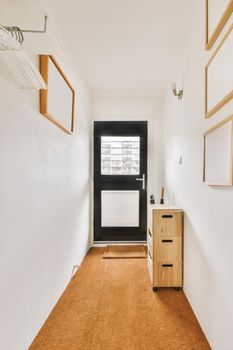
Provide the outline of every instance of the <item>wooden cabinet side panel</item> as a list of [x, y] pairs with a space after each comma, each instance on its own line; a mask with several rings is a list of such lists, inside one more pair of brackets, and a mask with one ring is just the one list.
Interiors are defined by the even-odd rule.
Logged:
[[148, 207], [147, 219], [148, 223], [148, 229], [149, 229], [152, 234], [153, 232], [153, 211], [150, 207], [149, 205]]
[[153, 261], [150, 255], [149, 254], [149, 249], [148, 251], [148, 255], [147, 259], [148, 269], [152, 285], [154, 285], [154, 272]]

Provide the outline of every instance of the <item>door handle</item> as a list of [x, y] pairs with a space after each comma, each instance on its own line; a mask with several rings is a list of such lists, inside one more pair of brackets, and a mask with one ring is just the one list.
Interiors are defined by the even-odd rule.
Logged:
[[142, 181], [142, 189], [145, 190], [145, 174], [142, 174], [142, 178], [136, 178], [136, 181]]

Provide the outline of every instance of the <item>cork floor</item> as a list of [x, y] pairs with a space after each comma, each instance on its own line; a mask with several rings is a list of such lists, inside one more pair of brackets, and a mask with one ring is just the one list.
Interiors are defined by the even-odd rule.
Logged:
[[152, 292], [147, 267], [147, 259], [102, 259], [103, 248], [91, 248], [81, 267], [70, 283], [42, 328], [29, 349], [34, 350], [137, 350], [145, 349], [156, 350], [200, 350], [211, 349], [182, 291], [177, 292], [172, 289], [162, 289], [155, 293]]

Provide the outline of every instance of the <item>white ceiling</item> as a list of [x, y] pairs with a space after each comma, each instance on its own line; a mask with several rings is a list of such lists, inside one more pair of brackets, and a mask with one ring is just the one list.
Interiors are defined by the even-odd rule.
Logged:
[[[58, 0], [41, 0], [47, 9], [67, 50], [78, 67], [92, 92], [97, 93], [161, 93], [176, 79], [177, 69], [187, 41], [194, 3], [197, 0]], [[4, 3], [12, 4], [12, 8], [19, 1], [13, 0], [0, 0]], [[33, 27], [41, 27], [41, 23], [34, 23]], [[35, 1], [24, 0], [28, 5]], [[29, 20], [31, 16], [26, 16]]]

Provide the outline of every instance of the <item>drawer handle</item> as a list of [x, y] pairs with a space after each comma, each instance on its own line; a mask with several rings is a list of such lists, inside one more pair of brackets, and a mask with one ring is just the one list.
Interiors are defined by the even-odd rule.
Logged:
[[173, 215], [168, 214], [170, 215], [166, 214], [165, 214], [161, 216], [163, 217], [161, 218], [173, 218]]
[[150, 236], [151, 238], [152, 236], [152, 235], [149, 229], [148, 228], [148, 232]]
[[173, 264], [162, 264], [162, 267], [173, 267]]
[[148, 249], [149, 256], [152, 261], [152, 258], [149, 250]]
[[163, 239], [162, 242], [165, 243], [172, 243], [174, 241], [171, 239]]

